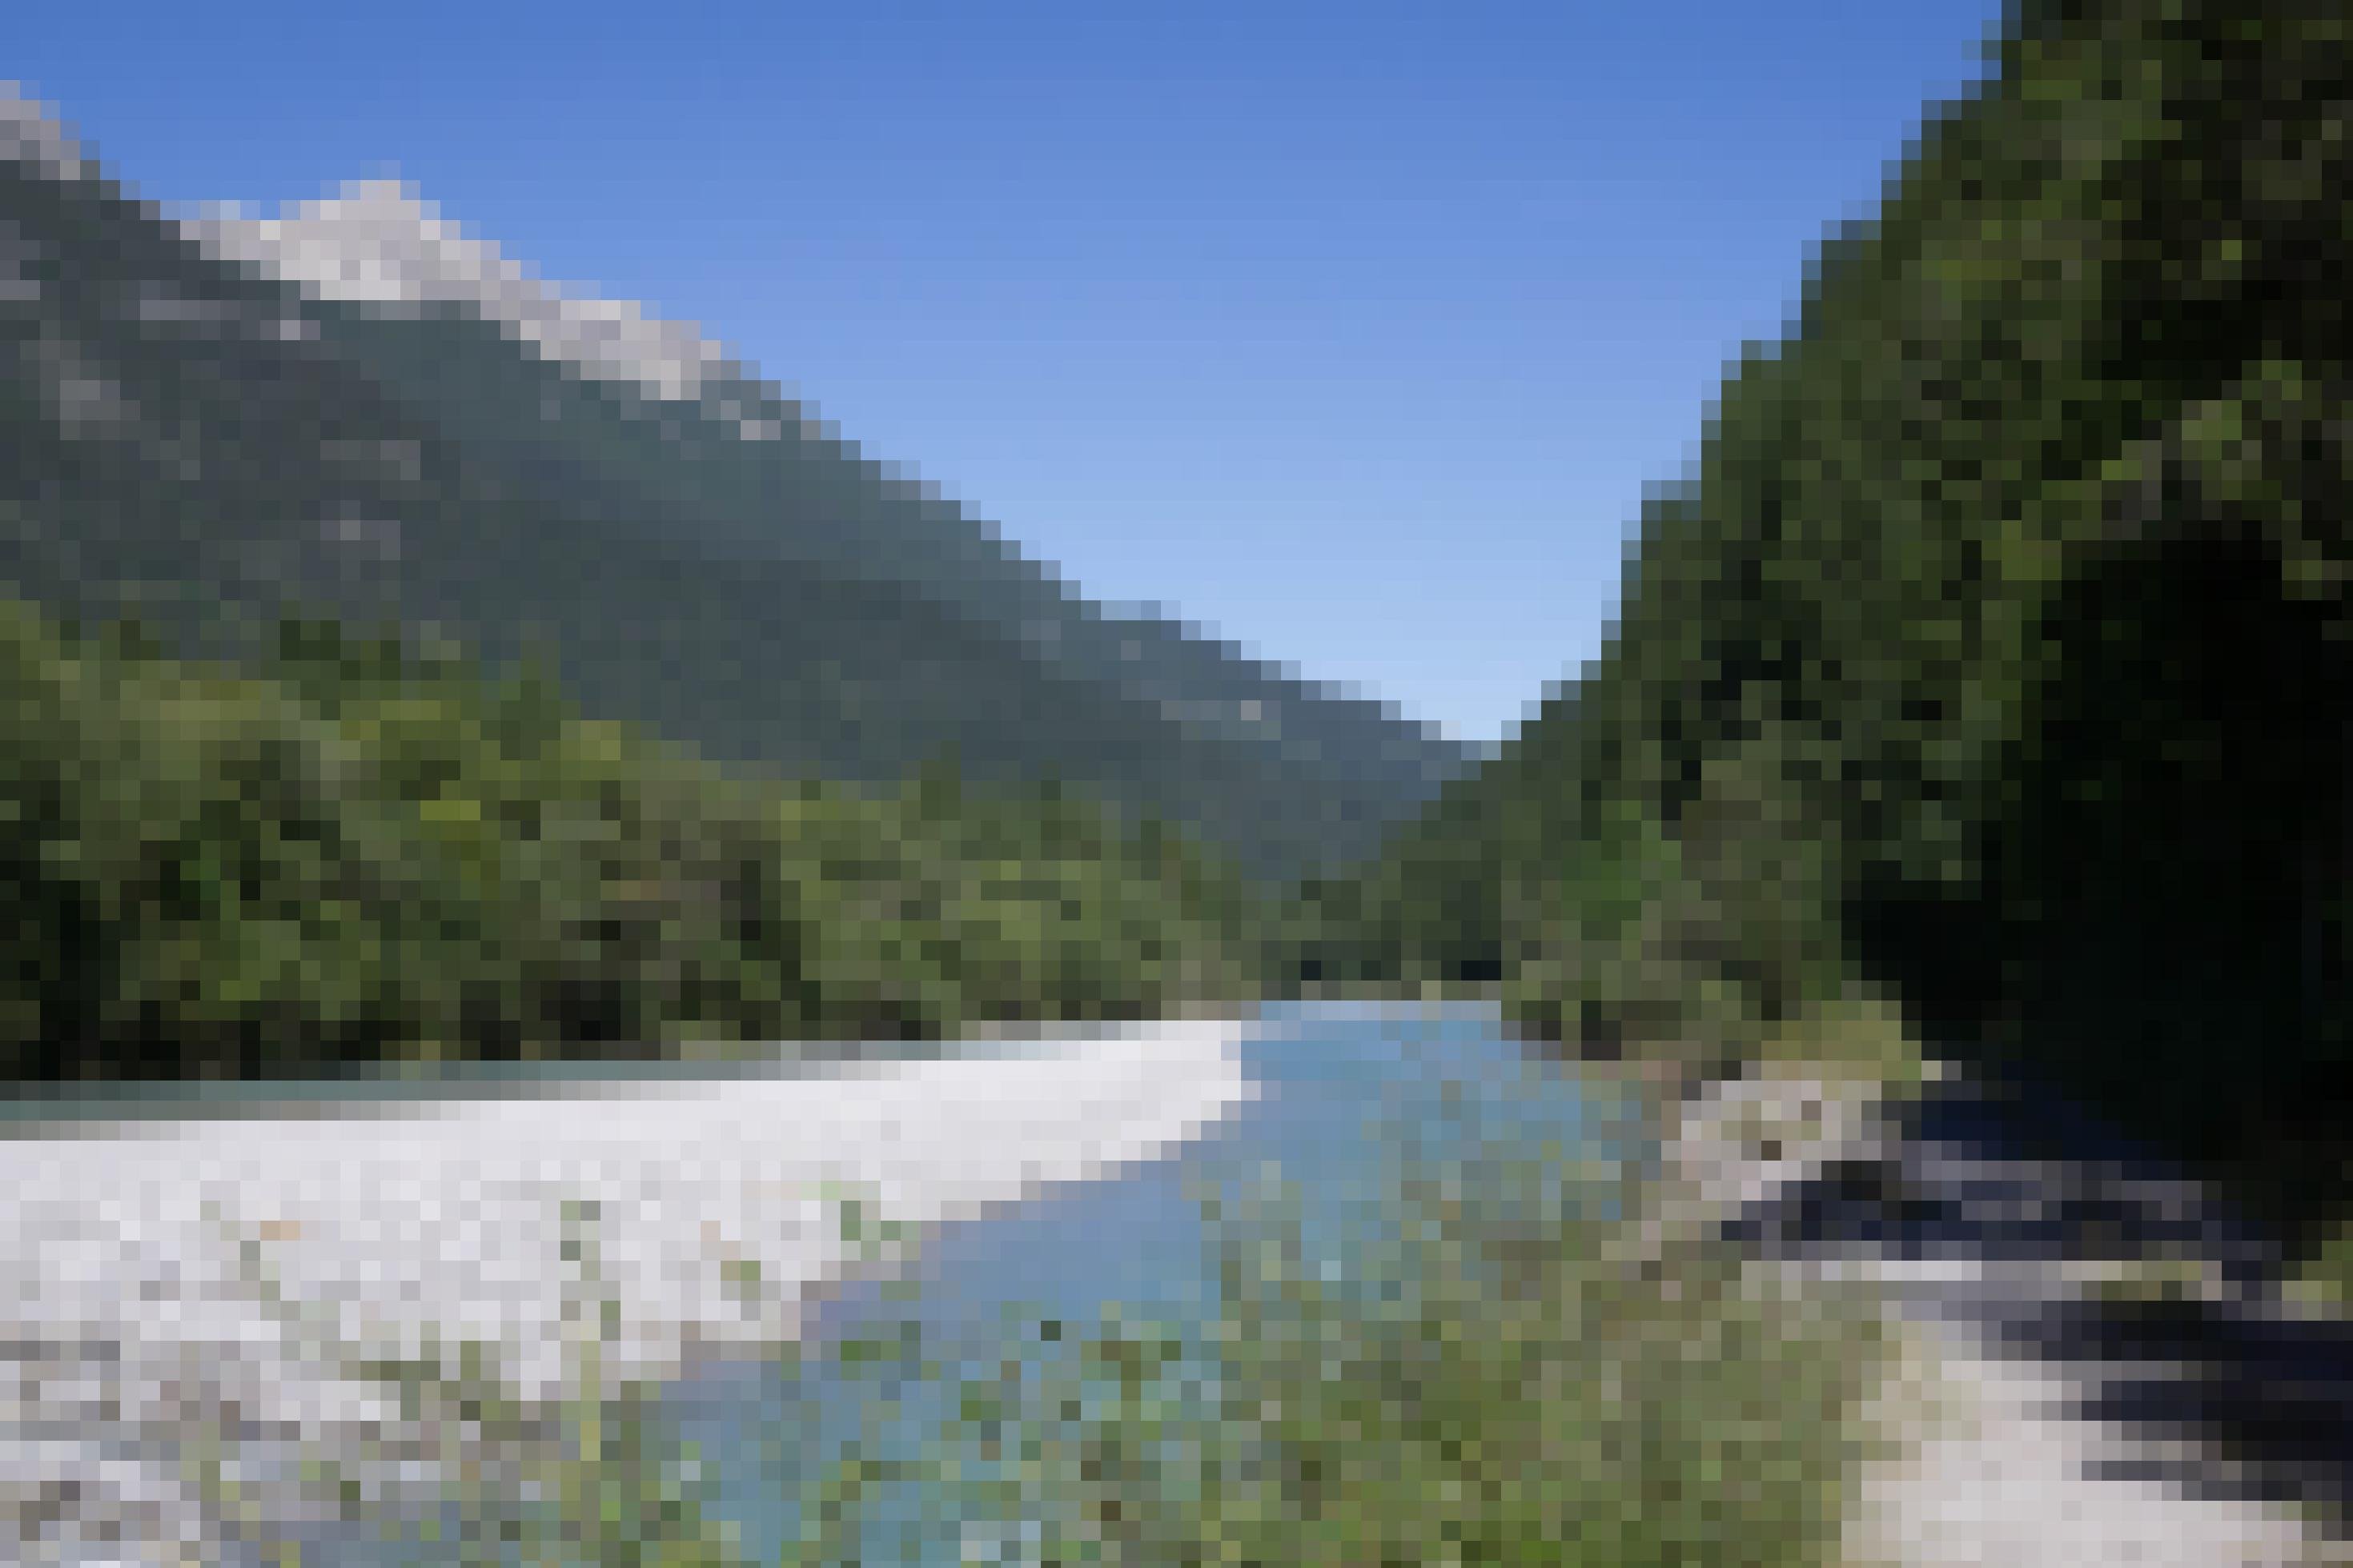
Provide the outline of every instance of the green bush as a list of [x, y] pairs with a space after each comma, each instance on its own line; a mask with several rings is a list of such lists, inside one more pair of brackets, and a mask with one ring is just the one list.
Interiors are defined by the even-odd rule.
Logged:
[[937, 1521], [1032, 1563], [1533, 1563], [1814, 1568], [1831, 1558], [1855, 1456], [1846, 1418], [1878, 1365], [1876, 1324], [1856, 1303], [1831, 1298], [1799, 1309], [1753, 1289], [1731, 1251], [1688, 1239], [1640, 1258], [1629, 1249], [1621, 1191], [1612, 1183], [1565, 1200], [1559, 1171], [1454, 1171], [1407, 1176], [1378, 1232], [1324, 1258], [1308, 1254], [1297, 1216], [1274, 1201], [1225, 1207], [1219, 1227], [1220, 1306], [1207, 1326], [1153, 1323], [1113, 1309], [1092, 1332], [1038, 1320], [1008, 1339], [991, 1371], [959, 1380], [947, 1425], [917, 1460], [854, 1445], [837, 1457], [801, 1502], [807, 1531], [786, 1560], [803, 1566], [862, 1561], [857, 1504], [879, 1483], [921, 1483]]
[[579, 719], [534, 664], [494, 676], [457, 654], [291, 616], [260, 671], [170, 660], [132, 632], [83, 637], [15, 603], [0, 605], [0, 710], [11, 740], [0, 762], [0, 864], [12, 873], [0, 913], [12, 960], [0, 977], [0, 1075], [26, 1079], [303, 1075], [370, 1062], [641, 1054], [775, 1039], [934, 1038], [987, 1021], [1131, 1017], [1259, 993], [1261, 901], [1235, 871], [1157, 823], [1133, 823], [1050, 789], [965, 791], [943, 766], [895, 791], [730, 775], [621, 726]]

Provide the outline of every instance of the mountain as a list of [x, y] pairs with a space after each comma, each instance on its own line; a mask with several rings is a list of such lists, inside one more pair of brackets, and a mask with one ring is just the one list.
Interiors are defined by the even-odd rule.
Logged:
[[589, 714], [640, 722], [718, 761], [849, 780], [894, 779], [946, 752], [976, 780], [1044, 776], [1199, 829], [1273, 875], [1348, 859], [1467, 764], [1466, 751], [1377, 702], [1301, 681], [1175, 620], [1110, 615], [929, 487], [870, 458], [712, 343], [637, 308], [552, 289], [396, 184], [367, 184], [266, 219], [222, 213], [178, 219], [125, 195], [53, 121], [21, 100], [0, 111], [0, 574], [38, 602], [91, 614], [130, 604], [172, 637], [219, 648], [284, 603], [450, 636], [496, 663], [549, 646], [564, 685]]
[[1930, 116], [1875, 216], [1834, 233], [1807, 270], [1801, 310], [1785, 340], [1747, 353], [1723, 389], [1690, 481], [1646, 506], [1613, 639], [1589, 668], [1357, 888], [1377, 962], [1441, 971], [1499, 965], [1530, 1024], [1597, 1049], [1749, 1048], [1865, 990], [1894, 997], [1927, 1047], [2054, 1089], [2300, 1223], [2348, 1201], [2342, 1118], [2353, 1073], [2353, 319], [2337, 265], [2353, 237], [2353, 19], [2330, 10], [2236, 0], [2033, 0], [2012, 8], [1988, 81]]

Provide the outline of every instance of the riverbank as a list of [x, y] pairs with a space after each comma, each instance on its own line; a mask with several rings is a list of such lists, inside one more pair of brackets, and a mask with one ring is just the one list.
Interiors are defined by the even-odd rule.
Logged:
[[[1241, 1048], [1297, 1026], [1280, 1008], [1262, 1016], [969, 1042], [946, 1060], [817, 1067], [694, 1082], [636, 1080], [375, 1106], [371, 1116], [261, 1115], [97, 1125], [0, 1141], [0, 1177], [23, 1197], [0, 1224], [16, 1282], [1, 1323], [0, 1496], [24, 1561], [83, 1563], [237, 1560], [215, 1549], [227, 1531], [248, 1543], [329, 1518], [301, 1467], [322, 1455], [353, 1456], [370, 1503], [425, 1505], [455, 1469], [497, 1494], [521, 1471], [484, 1460], [489, 1429], [595, 1386], [667, 1382], [707, 1357], [714, 1371], [797, 1342], [831, 1288], [958, 1221], [1010, 1210], [1053, 1184], [1094, 1182], [1157, 1161], [1229, 1121], [1261, 1086]], [[1842, 1568], [1942, 1568], [1969, 1563], [2295, 1563], [2339, 1561], [2286, 1509], [2099, 1472], [2150, 1446], [2087, 1413], [2100, 1369], [1998, 1341], [1999, 1312], [2083, 1302], [2136, 1241], [2125, 1235], [2099, 1250], [2046, 1216], [2099, 1197], [2097, 1224], [2119, 1215], [2192, 1262], [2188, 1242], [2221, 1236], [2168, 1188], [2113, 1203], [2060, 1165], [2017, 1171], [1949, 1133], [1925, 1133], [1908, 1110], [1962, 1087], [1934, 1074], [1912, 1095], [1872, 1078], [1778, 1058], [1709, 1082], [1631, 1063], [1578, 1068], [1579, 1080], [1642, 1082], [1660, 1113], [1657, 1176], [1631, 1223], [1589, 1230], [1604, 1247], [1663, 1264], [1649, 1273], [1561, 1259], [1578, 1327], [1556, 1342], [1531, 1328], [1528, 1367], [1617, 1367], [1685, 1422], [1693, 1452], [1657, 1455], [1679, 1487], [1738, 1451], [1716, 1417], [1844, 1384], [1754, 1352], [1741, 1365], [1652, 1343], [1641, 1328], [1748, 1322], [1699, 1263], [1728, 1228], [1790, 1335], [1859, 1368], [1872, 1336], [1825, 1331], [1862, 1294], [1894, 1349], [1850, 1434]], [[1429, 1090], [1464, 1074], [1511, 1100], [1493, 1067], [1379, 1025], [1384, 1010], [1324, 1007], [1313, 1016], [1376, 1026], [1361, 1064]], [[1321, 1048], [1282, 1053], [1293, 1115], [1336, 1110], [1342, 1084]], [[459, 1369], [417, 1405], [387, 1368], [436, 1362]], [[1935, 1217], [1983, 1188], [2005, 1172], [1992, 1219], [1958, 1226]], [[1582, 1453], [1624, 1501], [1652, 1484]], [[1026, 1284], [1075, 1252], [1059, 1243], [1015, 1269]], [[1545, 1422], [1521, 1431], [1501, 1391], [1494, 1418], [1547, 1454]], [[1577, 1417], [1597, 1430], [1636, 1416], [1605, 1401]], [[510, 1403], [497, 1420], [463, 1412], [488, 1391]], [[1345, 1468], [1379, 1462], [1344, 1445], [1324, 1457]], [[1482, 1323], [1496, 1302], [1462, 1303]]]
[[[1205, 1018], [988, 1047], [952, 1059], [814, 1068], [793, 1075], [406, 1105], [363, 1119], [311, 1115], [107, 1123], [0, 1141], [0, 1247], [13, 1287], [0, 1304], [5, 1399], [0, 1405], [0, 1520], [27, 1562], [172, 1562], [217, 1537], [222, 1496], [256, 1519], [299, 1512], [295, 1470], [306, 1454], [375, 1452], [406, 1463], [439, 1434], [406, 1431], [398, 1400], [364, 1367], [473, 1352], [497, 1385], [522, 1402], [562, 1399], [602, 1321], [581, 1321], [584, 1298], [627, 1325], [620, 1341], [597, 1347], [605, 1374], [659, 1381], [705, 1352], [772, 1348], [795, 1339], [811, 1288], [944, 1224], [1164, 1154], [1227, 1117], [1250, 1093], [1236, 1052], [1245, 1024]], [[196, 1487], [182, 1461], [206, 1440], [228, 1450], [229, 1471]]]

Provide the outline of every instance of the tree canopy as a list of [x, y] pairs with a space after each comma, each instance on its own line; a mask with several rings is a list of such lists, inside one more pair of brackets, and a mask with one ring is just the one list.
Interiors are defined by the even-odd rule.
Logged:
[[2280, 1195], [2337, 1147], [2325, 1113], [2349, 1085], [2344, 855], [2348, 776], [2347, 306], [2333, 260], [2347, 251], [2352, 20], [2302, 6], [2136, 0], [2014, 10], [1988, 83], [1931, 118], [1876, 215], [1824, 242], [1787, 340], [1749, 351], [1725, 383], [1691, 480], [1646, 505], [1613, 641], [1582, 679], [1351, 887], [1356, 940], [1390, 969], [1460, 970], [1466, 939], [1504, 972], [1522, 1019], [1562, 1038], [1737, 1050], [1777, 1022], [1864, 989], [1893, 993], [1931, 1044], [2056, 1082], [2143, 1133]]

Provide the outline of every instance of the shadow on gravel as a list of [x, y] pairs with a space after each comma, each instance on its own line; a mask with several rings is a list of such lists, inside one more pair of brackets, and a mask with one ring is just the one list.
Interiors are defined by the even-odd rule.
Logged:
[[2353, 1487], [2353, 1326], [2341, 1321], [2291, 1317], [2238, 1301], [2052, 1302], [2005, 1331], [2004, 1342], [2022, 1352], [2073, 1366], [2091, 1366], [2104, 1381], [2080, 1414], [2116, 1425], [2132, 1436], [2194, 1447], [2189, 1455], [2147, 1454], [2105, 1466], [2103, 1473], [2162, 1479], [2192, 1495], [2229, 1495], [2304, 1502], [2323, 1510], [2340, 1531], [2347, 1523], [2348, 1487]]
[[[2081, 1381], [2089, 1392], [2075, 1414], [2116, 1426], [2134, 1453], [2099, 1473], [2162, 1480], [2185, 1495], [2303, 1502], [2347, 1531], [2353, 1488], [2353, 1323], [2282, 1305], [2277, 1251], [2253, 1225], [2163, 1164], [2089, 1121], [2019, 1095], [1965, 1085], [1936, 1088], [1900, 1118], [1879, 1154], [1840, 1162], [1752, 1206], [1726, 1227], [1734, 1239], [1783, 1259], [1887, 1263], [1890, 1295], [1904, 1313], [1973, 1329], [1992, 1354], [2036, 1360]], [[2200, 1260], [2212, 1285], [2206, 1298], [2103, 1297], [2069, 1275], [2069, 1267], [2124, 1260], [2158, 1262]]]

